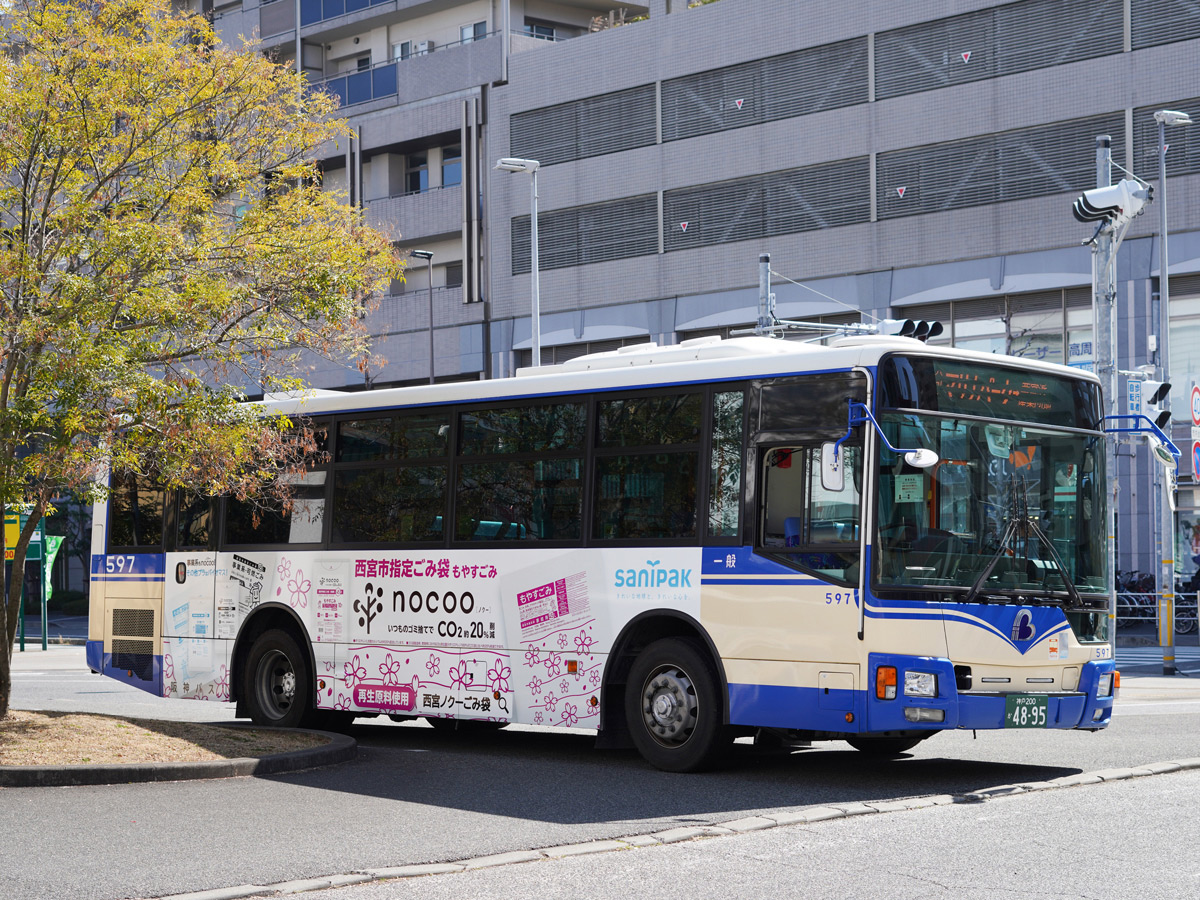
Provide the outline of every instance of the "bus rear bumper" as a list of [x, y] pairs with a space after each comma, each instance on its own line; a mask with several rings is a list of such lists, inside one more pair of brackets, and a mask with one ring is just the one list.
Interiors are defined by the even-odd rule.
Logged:
[[118, 654], [114, 661], [114, 654], [104, 652], [103, 641], [89, 640], [85, 646], [85, 657], [88, 667], [94, 671], [157, 696], [163, 696], [163, 660], [161, 655], [137, 654]]

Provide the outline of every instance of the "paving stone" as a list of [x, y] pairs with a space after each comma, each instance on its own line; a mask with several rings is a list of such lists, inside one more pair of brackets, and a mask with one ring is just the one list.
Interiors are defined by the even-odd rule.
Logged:
[[582, 843], [542, 849], [542, 853], [548, 858], [562, 858], [628, 849], [628, 844], [618, 840], [599, 840]]

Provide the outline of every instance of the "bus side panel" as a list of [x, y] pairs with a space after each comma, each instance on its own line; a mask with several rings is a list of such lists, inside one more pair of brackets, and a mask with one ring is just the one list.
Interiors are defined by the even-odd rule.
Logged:
[[156, 695], [162, 695], [162, 649], [160, 624], [162, 615], [164, 570], [163, 554], [93, 554], [91, 577], [93, 594], [90, 603], [89, 637], [97, 624], [101, 635], [99, 643], [89, 640], [88, 655], [89, 665], [96, 663], [101, 673]]
[[756, 554], [746, 547], [705, 549], [700, 620], [712, 638], [724, 665], [728, 686], [730, 723], [742, 726], [844, 731], [857, 731], [864, 707], [859, 662], [861, 647], [857, 639], [859, 591], [830, 584]]
[[215, 638], [215, 590], [219, 574], [216, 552], [194, 551], [167, 554], [162, 628], [163, 642], [163, 696], [209, 700], [228, 700], [230, 696], [229, 677], [232, 640]]

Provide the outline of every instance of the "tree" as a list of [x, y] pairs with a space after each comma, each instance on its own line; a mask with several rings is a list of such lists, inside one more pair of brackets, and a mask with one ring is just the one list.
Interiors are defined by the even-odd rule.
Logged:
[[105, 468], [155, 475], [166, 487], [250, 497], [287, 485], [277, 474], [300, 463], [311, 442], [293, 422], [261, 419], [245, 402], [240, 385], [274, 391], [299, 389], [303, 354], [361, 356], [365, 351], [363, 305], [401, 270], [386, 238], [363, 225], [359, 211], [320, 187], [314, 151], [344, 133], [345, 125], [331, 118], [337, 101], [307, 88], [303, 77], [266, 59], [251, 46], [223, 47], [205, 19], [173, 10], [170, 0], [14, 0], [0, 24], [4, 63], [0, 83], [0, 501], [30, 514], [14, 553], [12, 587], [0, 580], [0, 718], [7, 713], [11, 686], [9, 666], [26, 549], [34, 527], [55, 496], [103, 497]]

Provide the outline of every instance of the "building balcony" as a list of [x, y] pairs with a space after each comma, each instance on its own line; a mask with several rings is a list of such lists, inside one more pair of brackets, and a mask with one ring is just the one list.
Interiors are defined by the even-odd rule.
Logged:
[[[370, 335], [377, 336], [429, 330], [430, 293], [425, 280], [427, 273], [419, 266], [408, 270], [404, 292], [386, 294], [381, 298], [378, 308], [367, 314], [366, 323]], [[464, 303], [463, 286], [444, 287], [434, 286], [432, 294], [433, 320], [435, 329], [482, 323], [485, 303]]]
[[461, 232], [463, 220], [463, 190], [461, 185], [452, 185], [415, 193], [372, 200], [367, 203], [366, 218], [367, 224], [390, 236], [392, 240], [418, 241], [441, 235]]
[[[376, 101], [412, 102], [476, 87], [501, 79], [503, 63], [500, 40], [477, 39], [471, 41], [448, 44], [403, 60], [391, 60], [364, 70], [335, 75], [313, 84], [313, 90], [325, 90], [337, 96], [341, 108], [358, 106]], [[387, 106], [385, 102], [374, 106]]]

